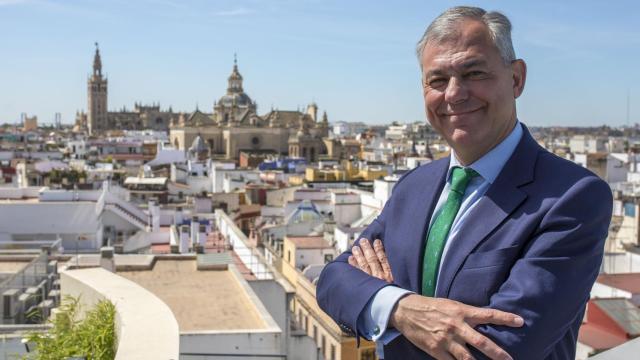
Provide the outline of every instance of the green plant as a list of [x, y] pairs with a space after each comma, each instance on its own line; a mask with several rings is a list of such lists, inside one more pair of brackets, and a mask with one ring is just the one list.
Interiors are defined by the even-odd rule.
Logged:
[[68, 296], [63, 299], [58, 311], [50, 321], [52, 327], [47, 333], [31, 332], [26, 337], [29, 343], [35, 344], [37, 350], [24, 356], [22, 360], [52, 360], [65, 359], [69, 357], [83, 357], [89, 360], [114, 360], [116, 343], [115, 322], [115, 306], [107, 300], [100, 301], [81, 318], [81, 306], [78, 298]]

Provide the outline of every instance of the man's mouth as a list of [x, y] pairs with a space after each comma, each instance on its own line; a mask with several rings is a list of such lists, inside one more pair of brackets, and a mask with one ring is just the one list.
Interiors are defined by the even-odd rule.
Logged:
[[442, 116], [446, 116], [450, 117], [453, 116], [457, 116], [469, 114], [477, 111], [481, 109], [482, 108], [476, 108], [476, 109], [460, 111], [452, 112], [447, 112], [442, 114]]

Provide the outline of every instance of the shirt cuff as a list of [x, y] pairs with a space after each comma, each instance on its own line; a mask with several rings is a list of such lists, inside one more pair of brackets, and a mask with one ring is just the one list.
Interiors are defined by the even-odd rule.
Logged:
[[400, 333], [392, 329], [388, 331], [388, 322], [391, 314], [397, 302], [403, 297], [413, 292], [394, 286], [386, 286], [378, 291], [370, 301], [360, 315], [357, 322], [358, 330], [365, 338], [375, 341], [380, 341], [385, 345], [389, 342], [397, 337]]

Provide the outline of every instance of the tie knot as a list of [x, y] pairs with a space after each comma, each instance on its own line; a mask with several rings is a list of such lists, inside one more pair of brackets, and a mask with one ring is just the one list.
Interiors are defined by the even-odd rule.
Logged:
[[474, 169], [468, 168], [454, 167], [452, 174], [451, 186], [451, 190], [455, 191], [463, 195], [469, 182], [472, 178], [479, 175]]

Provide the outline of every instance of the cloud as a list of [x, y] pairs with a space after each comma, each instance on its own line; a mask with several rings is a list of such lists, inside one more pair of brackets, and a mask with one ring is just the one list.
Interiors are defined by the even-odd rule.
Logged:
[[226, 17], [241, 16], [249, 14], [253, 12], [249, 9], [241, 7], [229, 10], [225, 10], [217, 11], [212, 14], [215, 16]]
[[0, 7], [3, 6], [7, 6], [18, 5], [30, 2], [30, 0], [0, 0]]

